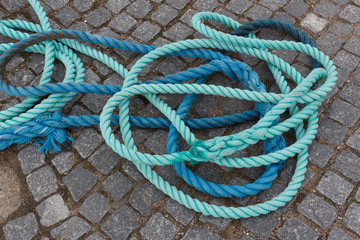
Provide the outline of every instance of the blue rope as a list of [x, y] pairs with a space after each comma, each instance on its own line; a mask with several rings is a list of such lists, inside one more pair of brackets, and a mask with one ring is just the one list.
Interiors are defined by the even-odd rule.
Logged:
[[[14, 143], [25, 143], [36, 137], [46, 137], [45, 141], [39, 141], [44, 145], [39, 149], [45, 152], [53, 148], [56, 152], [62, 149], [57, 145], [67, 147], [72, 139], [67, 136], [64, 129], [71, 126], [89, 126], [99, 124], [99, 116], [73, 116], [65, 117], [59, 111], [49, 115], [41, 116], [32, 121], [0, 131], [0, 149], [4, 149]], [[145, 84], [172, 83], [181, 83], [197, 77], [196, 83], [202, 83], [206, 81], [206, 76], [217, 71], [222, 71], [233, 80], [242, 81], [247, 89], [262, 92], [267, 90], [256, 74], [245, 64], [231, 59], [218, 52], [204, 49], [195, 49], [193, 50], [184, 50], [174, 54], [175, 56], [192, 57], [199, 57], [211, 60], [209, 63], [172, 75], [157, 79], [146, 81]], [[66, 38], [81, 40], [119, 49], [141, 53], [147, 53], [157, 47], [127, 42], [73, 30], [53, 30], [31, 35], [28, 39], [23, 39], [4, 52], [0, 59], [0, 70], [2, 74], [7, 63], [11, 58], [31, 45], [47, 40]], [[219, 184], [208, 182], [193, 174], [186, 166], [184, 162], [175, 164], [174, 167], [178, 174], [190, 185], [202, 191], [212, 195], [226, 197], [241, 197], [255, 194], [262, 190], [269, 188], [283, 165], [283, 160], [281, 162], [269, 165], [261, 177], [254, 182], [243, 186]], [[0, 90], [12, 95], [21, 97], [42, 96], [54, 93], [80, 92], [112, 95], [121, 90], [121, 86], [116, 85], [76, 83], [59, 83], [34, 86], [18, 87], [6, 84], [1, 74], [0, 84]], [[256, 119], [263, 116], [273, 107], [266, 103], [256, 103], [256, 110], [220, 117], [193, 119], [185, 120], [186, 125], [193, 129], [221, 127]], [[146, 118], [130, 116], [130, 122], [132, 126], [147, 128], [170, 128], [168, 140], [168, 153], [178, 152], [180, 135], [168, 119], [156, 118]], [[277, 21], [272, 26], [265, 24], [261, 26], [285, 31], [300, 41], [313, 44], [308, 39], [312, 41], [304, 32], [293, 30], [291, 25]], [[265, 154], [285, 148], [285, 142], [282, 136], [278, 136], [271, 139], [267, 139], [264, 144]], [[196, 100], [197, 94], [189, 94], [184, 99], [176, 113], [185, 119], [192, 104]], [[258, 20], [246, 24], [233, 32], [234, 35], [247, 34], [252, 30], [257, 30], [262, 23], [268, 23], [268, 20]], [[119, 124], [118, 116], [112, 116], [111, 124]], [[277, 124], [280, 120], [276, 119], [273, 124]]]

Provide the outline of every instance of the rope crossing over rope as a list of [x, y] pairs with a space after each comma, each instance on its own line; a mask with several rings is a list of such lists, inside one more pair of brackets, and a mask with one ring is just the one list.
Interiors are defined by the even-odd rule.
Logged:
[[[40, 25], [20, 20], [6, 20], [0, 22], [0, 33], [20, 41], [16, 43], [0, 44], [0, 90], [10, 95], [28, 98], [16, 106], [0, 111], [0, 149], [4, 149], [14, 143], [25, 143], [34, 138], [43, 137], [41, 150], [46, 152], [52, 149], [60, 151], [60, 146], [68, 146], [72, 139], [67, 136], [64, 129], [71, 126], [86, 126], [99, 125], [106, 143], [116, 152], [134, 163], [141, 173], [158, 188], [175, 200], [189, 208], [207, 215], [218, 217], [237, 218], [256, 216], [273, 211], [289, 202], [300, 187], [306, 171], [307, 159], [307, 147], [315, 137], [318, 125], [317, 110], [326, 95], [335, 84], [337, 73], [333, 62], [323, 53], [316, 48], [315, 44], [305, 33], [289, 24], [274, 20], [257, 20], [243, 25], [223, 15], [207, 12], [197, 13], [192, 20], [193, 27], [210, 39], [193, 39], [176, 42], [159, 47], [131, 43], [75, 30], [51, 30], [47, 16], [37, 0], [29, 0], [40, 20]], [[208, 194], [224, 197], [241, 197], [255, 194], [270, 187], [286, 159], [297, 155], [296, 169], [290, 182], [283, 192], [269, 201], [244, 207], [230, 207], [213, 205], [195, 199], [172, 186], [151, 169], [151, 165], [173, 165], [178, 174], [190, 185]], [[256, 167], [266, 165], [266, 170], [261, 177], [254, 182], [242, 186], [219, 184], [208, 182], [195, 175], [185, 165], [186, 160], [193, 163], [210, 161], [222, 166], [241, 168]], [[187, 114], [198, 94], [212, 95], [256, 101], [256, 110], [219, 117], [195, 119], [187, 119]], [[4, 79], [5, 66], [14, 56], [23, 51], [45, 54], [45, 65], [39, 85], [20, 87], [9, 85]], [[209, 60], [206, 64], [183, 71], [176, 74], [141, 82], [137, 78], [140, 71], [150, 63], [163, 56], [177, 56], [203, 58]], [[168, 154], [160, 155], [145, 154], [138, 151], [134, 143], [130, 126], [145, 128], [160, 128], [169, 129], [168, 144]], [[100, 116], [65, 116], [59, 111], [78, 92], [112, 95], [104, 107]], [[123, 86], [118, 85], [92, 84], [84, 83], [84, 66], [73, 50], [80, 52], [104, 63], [124, 78]], [[224, 50], [252, 56], [266, 61], [282, 94], [269, 93], [255, 72], [247, 65], [222, 54]], [[313, 58], [313, 69], [309, 75], [304, 77], [285, 61], [269, 52], [270, 49], [286, 49], [305, 53]], [[116, 61], [107, 55], [78, 42], [83, 41], [100, 45], [144, 54], [129, 71]], [[260, 120], [249, 129], [227, 136], [222, 136], [203, 141], [196, 138], [190, 129], [216, 128], [241, 123], [256, 119]], [[140, 94], [144, 96], [167, 118], [145, 118], [129, 115], [129, 98]], [[290, 35], [301, 42], [264, 40], [258, 39], [251, 32], [261, 28], [270, 28], [280, 30]], [[205, 84], [207, 76], [219, 70], [235, 81], [241, 81], [247, 90]], [[230, 155], [260, 141], [264, 141], [264, 155], [249, 157], [234, 157]], [[156, 95], [162, 93], [187, 94], [177, 110], [173, 110]], [[65, 64], [66, 70], [64, 81], [60, 83], [50, 83], [55, 57]], [[233, 29], [232, 34], [222, 33], [203, 24], [207, 20], [217, 21]], [[282, 134], [294, 128], [297, 141], [287, 147]], [[111, 130], [111, 125], [119, 125], [124, 145], [117, 140]], [[180, 151], [179, 145], [180, 136], [190, 145], [190, 151]], [[287, 74], [297, 85], [293, 90], [288, 85], [283, 73]], [[280, 122], [280, 116], [289, 109], [290, 117]], [[26, 30], [36, 33], [31, 35], [16, 29]], [[118, 115], [112, 115], [116, 107], [120, 108]], [[185, 82], [195, 78], [195, 83], [190, 84]], [[301, 109], [298, 104], [305, 105]]]

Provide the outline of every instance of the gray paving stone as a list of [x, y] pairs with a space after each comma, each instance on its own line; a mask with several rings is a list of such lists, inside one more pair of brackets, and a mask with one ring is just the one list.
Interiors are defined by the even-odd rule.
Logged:
[[332, 55], [336, 53], [340, 48], [342, 45], [344, 41], [341, 39], [330, 33], [323, 33], [316, 41], [316, 43], [321, 50], [327, 54]]
[[231, 0], [227, 6], [225, 7], [228, 9], [238, 15], [242, 14], [252, 5], [251, 1], [245, 0]]
[[70, 0], [44, 0], [44, 1], [50, 8], [54, 10], [58, 10], [63, 7], [67, 5], [69, 1]]
[[184, 240], [203, 239], [212, 240], [216, 240], [220, 239], [220, 236], [217, 234], [204, 227], [191, 227], [187, 232], [183, 238], [180, 239]]
[[240, 221], [241, 225], [248, 229], [261, 239], [268, 239], [272, 231], [276, 225], [278, 221], [273, 215], [269, 214], [267, 215], [262, 215], [258, 217], [254, 218], [241, 219]]
[[143, 215], [148, 217], [151, 213], [152, 209], [152, 205], [162, 199], [165, 195], [153, 185], [149, 182], [146, 182], [138, 187], [134, 189], [134, 190], [131, 195], [129, 201], [129, 203]]
[[352, 104], [353, 104], [358, 107], [360, 107], [360, 95], [357, 94], [357, 90], [360, 90], [360, 87], [353, 85], [355, 84], [349, 83], [347, 84], [346, 84], [344, 88], [340, 91], [339, 96]]
[[[93, 63], [96, 68], [102, 76], [106, 76], [112, 72], [112, 69], [111, 69], [106, 65], [100, 62], [95, 60]], [[111, 31], [110, 28], [109, 30]]]
[[282, 240], [305, 239], [310, 240], [314, 240], [318, 239], [318, 234], [300, 220], [301, 219], [295, 218], [291, 218], [285, 222], [284, 226], [280, 228], [277, 232], [277, 236]]
[[355, 196], [356, 201], [360, 202], [360, 188], [359, 188], [356, 193]]
[[253, 238], [248, 236], [245, 236], [239, 239], [240, 240], [255, 240]]
[[[93, 223], [95, 223], [99, 222], [102, 218], [110, 209], [111, 205], [109, 200], [102, 195], [97, 193], [95, 193], [86, 198], [84, 202], [79, 209], [79, 212], [89, 220]], [[117, 186], [120, 187], [121, 185]]]
[[346, 142], [347, 145], [357, 150], [360, 150], [360, 129], [359, 129], [354, 132], [354, 133]]
[[331, 32], [335, 34], [340, 37], [346, 37], [352, 34], [354, 29], [351, 25], [341, 22], [334, 22], [329, 28], [329, 32]]
[[274, 11], [275, 10], [279, 9], [280, 8], [286, 4], [286, 0], [261, 0], [260, 3], [262, 5]]
[[69, 29], [70, 29], [86, 32], [90, 32], [92, 31], [88, 24], [87, 24], [83, 22], [78, 22], [74, 24], [69, 27]]
[[46, 166], [34, 172], [26, 177], [26, 181], [32, 194], [33, 194], [35, 200], [38, 201], [54, 192], [58, 189], [57, 180], [55, 175], [53, 171], [50, 166]]
[[[105, 36], [111, 38], [119, 39], [121, 38], [120, 35], [114, 32], [109, 28], [105, 27], [102, 27], [97, 34]], [[114, 77], [112, 78], [120, 78], [120, 76], [118, 74], [113, 74], [110, 78], [113, 76], [114, 76]], [[96, 62], [97, 62], [97, 60], [93, 61]], [[115, 76], [113, 75], [116, 75], [116, 77]], [[105, 83], [106, 79], [104, 82]]]
[[342, 10], [340, 14], [340, 18], [341, 18], [348, 21], [352, 23], [356, 23], [356, 22], [360, 21], [360, 8], [353, 5], [349, 5], [345, 7], [344, 10]]
[[346, 4], [349, 0], [333, 0], [333, 2], [335, 2], [337, 4], [342, 5]]
[[131, 190], [134, 185], [129, 179], [119, 172], [116, 172], [105, 180], [102, 185], [105, 191], [106, 191], [111, 193], [111, 197], [116, 201], [120, 201], [123, 196]]
[[208, 164], [200, 164], [198, 168], [196, 169], [194, 173], [205, 180], [213, 182], [219, 184], [224, 182], [224, 177], [219, 170]]
[[17, 0], [2, 0], [1, 3], [4, 8], [8, 11], [10, 12], [14, 12], [18, 11], [23, 8], [27, 6], [29, 3], [27, 1]]
[[167, 26], [168, 23], [178, 16], [179, 13], [175, 9], [164, 4], [162, 5], [160, 5], [158, 9], [152, 14], [151, 19], [157, 22], [163, 26]]
[[197, 0], [193, 6], [196, 9], [200, 11], [212, 11], [212, 10], [220, 5], [216, 0]]
[[10, 82], [12, 84], [16, 86], [23, 87], [31, 82], [35, 77], [33, 73], [29, 70], [25, 69], [20, 69], [14, 74], [8, 74], [8, 79]]
[[191, 25], [191, 21], [192, 17], [199, 11], [192, 10], [194, 9], [188, 9], [184, 14], [183, 13], [179, 19], [181, 19], [179, 20], [189, 25]]
[[[216, 227], [217, 229], [222, 230], [228, 226], [228, 225], [232, 220], [233, 219], [225, 218], [218, 218], [211, 216], [205, 215], [201, 215], [199, 219], [201, 222], [208, 223]], [[212, 201], [211, 204], [218, 205], [224, 205], [219, 201]]]
[[346, 131], [343, 127], [331, 120], [327, 118], [324, 118], [318, 130], [318, 136], [322, 137], [328, 144], [338, 146], [346, 135]]
[[118, 206], [118, 207], [105, 221], [101, 226], [101, 230], [105, 232], [110, 238], [114, 240], [119, 239], [126, 239], [131, 232], [140, 226], [138, 222], [137, 221], [137, 217], [135, 213], [128, 207], [123, 203]]
[[162, 61], [156, 68], [156, 70], [163, 74], [164, 76], [177, 73], [184, 69], [185, 65], [186, 66], [182, 61], [175, 57], [170, 57], [172, 58], [168, 58], [166, 61]]
[[22, 217], [9, 221], [3, 228], [4, 233], [4, 237], [8, 240], [28, 240], [33, 239], [33, 238], [37, 233], [38, 229], [38, 225], [34, 213], [28, 213], [28, 214]]
[[334, 169], [335, 169], [343, 174], [347, 177], [352, 179], [356, 181], [360, 181], [360, 174], [358, 170], [360, 166], [360, 158], [355, 155], [349, 151], [345, 150], [341, 152], [341, 153], [336, 159], [334, 165], [333, 164]]
[[177, 23], [174, 25], [168, 30], [163, 33], [164, 36], [174, 41], [177, 41], [184, 40], [190, 35], [193, 33], [193, 30], [190, 28], [181, 23]]
[[147, 42], [154, 38], [160, 31], [161, 30], [160, 27], [159, 27], [148, 22], [146, 22], [141, 25], [133, 32], [132, 36], [137, 38], [144, 42]]
[[325, 174], [321, 179], [316, 189], [321, 193], [332, 200], [334, 202], [339, 205], [343, 205], [346, 201], [347, 198], [352, 191], [354, 187], [353, 185], [338, 175], [330, 171], [329, 171], [325, 173]]
[[319, 33], [320, 32], [325, 28], [328, 23], [325, 19], [320, 17], [313, 13], [308, 13], [305, 17], [301, 22], [300, 25], [305, 28], [310, 30], [315, 33]]
[[144, 18], [152, 9], [152, 5], [148, 2], [144, 0], [137, 0], [129, 6], [126, 11], [131, 14], [139, 18]]
[[345, 226], [356, 232], [356, 233], [360, 235], [360, 217], [359, 219], [360, 213], [360, 207], [358, 204], [354, 203], [352, 203], [347, 210], [345, 216], [343, 220], [345, 225]]
[[110, 20], [111, 16], [110, 12], [103, 7], [100, 7], [86, 15], [85, 18], [86, 22], [95, 27], [98, 27]]
[[336, 5], [329, 1], [320, 1], [316, 6], [314, 9], [314, 12], [318, 14], [319, 14], [325, 18], [329, 19], [330, 18], [334, 16], [339, 12], [340, 8], [340, 7]]
[[179, 10], [184, 9], [187, 4], [188, 4], [190, 0], [166, 0], [166, 3], [172, 7]]
[[195, 109], [196, 111], [200, 116], [201, 117], [210, 117], [209, 114], [210, 110], [215, 108], [218, 104], [218, 101], [212, 96], [208, 96], [200, 95], [197, 99], [197, 100], [194, 104]]
[[330, 118], [331, 118], [338, 121], [348, 127], [351, 127], [356, 123], [360, 116], [360, 110], [357, 108], [341, 100], [337, 99], [331, 104], [329, 111], [328, 109], [328, 111]]
[[61, 239], [64, 238], [71, 240], [75, 240], [79, 238], [89, 231], [90, 231], [91, 227], [90, 225], [80, 218], [75, 216], [65, 222], [58, 227], [50, 231], [51, 235], [55, 238]]
[[69, 152], [62, 152], [58, 155], [56, 155], [52, 161], [52, 162], [57, 170], [60, 174], [64, 174], [66, 172], [71, 169], [74, 163], [73, 158], [73, 153]]
[[107, 174], [119, 163], [122, 158], [121, 156], [116, 153], [106, 144], [105, 144], [99, 148], [88, 160], [93, 166], [103, 174]]
[[[161, 213], [155, 213], [149, 220], [146, 224], [140, 231], [141, 234], [147, 239], [153, 239], [162, 240], [173, 239], [175, 235], [176, 231], [176, 228], [174, 224], [163, 216]], [[161, 226], [160, 228], [158, 227]]]
[[129, 161], [126, 161], [123, 165], [122, 167], [123, 171], [133, 179], [136, 181], [140, 181], [140, 180], [144, 179], [144, 176], [141, 174], [133, 163]]
[[356, 55], [360, 55], [360, 48], [359, 43], [360, 45], [360, 39], [357, 37], [353, 37], [351, 38], [347, 41], [346, 42], [344, 46], [344, 50], [345, 49], [350, 52]]
[[157, 130], [154, 134], [145, 141], [144, 146], [155, 154], [162, 154], [166, 153], [167, 143], [167, 137], [168, 133], [164, 130]]
[[318, 167], [322, 168], [326, 165], [333, 154], [334, 152], [331, 148], [325, 145], [321, 144], [316, 141], [313, 141], [311, 145], [309, 147], [309, 156], [308, 158], [309, 162], [316, 164]]
[[[19, 66], [19, 65], [25, 61], [24, 58], [19, 57], [16, 57], [12, 58], [8, 64], [6, 66], [6, 71], [10, 71], [14, 69]], [[40, 56], [38, 55], [34, 55], [31, 57], [36, 56]], [[27, 64], [29, 63], [28, 61]]]
[[74, 10], [70, 7], [67, 6], [67, 7], [61, 9], [55, 16], [61, 23], [62, 24], [66, 27], [70, 26], [74, 21], [80, 18], [80, 15]]
[[99, 147], [101, 142], [102, 142], [102, 137], [93, 129], [89, 128], [85, 130], [84, 130], [82, 134], [73, 142], [72, 146], [78, 151], [82, 158], [87, 158], [93, 152], [95, 148]]
[[307, 11], [308, 7], [308, 5], [303, 2], [305, 1], [301, 0], [292, 0], [291, 2], [284, 7], [285, 11], [292, 16], [299, 18], [300, 17]]
[[95, 0], [84, 1], [82, 0], [74, 0], [74, 6], [77, 10], [81, 12], [85, 12], [89, 10], [90, 10], [93, 5], [95, 1]]
[[39, 215], [41, 219], [40, 220], [41, 225], [48, 227], [57, 223], [65, 219], [70, 216], [70, 213], [68, 208], [60, 194], [56, 194], [43, 201], [43, 202], [36, 207], [36, 210]]
[[31, 145], [19, 151], [18, 155], [17, 156], [21, 164], [22, 171], [27, 175], [28, 174], [33, 170], [45, 164], [45, 157], [44, 153], [40, 152], [37, 147]]
[[195, 216], [195, 212], [192, 210], [180, 204], [174, 200], [169, 198], [166, 202], [165, 209], [177, 222], [179, 222], [185, 226], [187, 226], [193, 218]]
[[348, 235], [342, 230], [338, 228], [333, 228], [328, 237], [327, 240], [353, 240], [353, 238], [352, 238]]
[[249, 18], [253, 20], [268, 18], [270, 18], [272, 14], [271, 10], [260, 5], [256, 5], [250, 9], [249, 10], [245, 15]]
[[313, 194], [309, 194], [300, 204], [298, 207], [298, 211], [305, 216], [320, 226], [321, 228], [325, 229], [335, 220], [337, 215], [334, 207], [319, 197]]
[[85, 81], [88, 83], [100, 83], [100, 78], [98, 76], [92, 69], [89, 68], [85, 70]]
[[121, 13], [120, 15], [110, 21], [109, 26], [123, 33], [127, 33], [132, 27], [136, 25], [137, 21], [126, 13]]
[[102, 238], [99, 234], [95, 233], [91, 234], [88, 238], [85, 239], [88, 240], [102, 240], [105, 238]]
[[354, 83], [358, 85], [360, 85], [360, 68], [357, 68], [352, 78], [352, 83]]
[[98, 180], [98, 178], [92, 173], [90, 171], [79, 166], [72, 171], [66, 176], [62, 179], [62, 182], [67, 186], [69, 190], [71, 195], [75, 202], [78, 202], [87, 192], [91, 190]]
[[290, 23], [291, 24], [295, 24], [295, 19], [286, 13], [284, 12], [277, 12], [273, 18], [276, 19], [286, 22]]
[[127, 0], [108, 0], [106, 4], [106, 7], [114, 13], [118, 13], [123, 9], [129, 5], [131, 3]]

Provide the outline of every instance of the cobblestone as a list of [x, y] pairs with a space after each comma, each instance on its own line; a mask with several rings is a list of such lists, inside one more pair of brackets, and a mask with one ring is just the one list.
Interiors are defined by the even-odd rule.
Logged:
[[329, 29], [329, 31], [335, 34], [340, 37], [346, 37], [353, 33], [353, 27], [351, 25], [341, 22], [336, 22], [332, 24], [332, 25]]
[[309, 161], [317, 165], [318, 167], [323, 168], [328, 162], [330, 158], [333, 154], [334, 153], [332, 149], [329, 147], [325, 145], [321, 144], [316, 141], [312, 141], [314, 142], [309, 146], [309, 158], [308, 156]]
[[340, 18], [341, 18], [348, 21], [352, 23], [356, 23], [356, 22], [360, 21], [360, 8], [353, 5], [349, 5], [344, 8], [344, 9], [340, 14]]
[[18, 11], [22, 8], [26, 7], [28, 4], [28, 2], [20, 0], [2, 0], [1, 3], [4, 8], [8, 11], [10, 12], [14, 12]]
[[70, 170], [72, 167], [74, 163], [73, 158], [73, 153], [69, 152], [61, 152], [59, 155], [55, 156], [52, 162], [59, 173], [62, 174]]
[[103, 231], [114, 240], [119, 239], [126, 239], [130, 233], [138, 227], [139, 227], [139, 223], [137, 221], [137, 217], [133, 211], [127, 206], [123, 203], [117, 207], [117, 208], [105, 221], [101, 226], [101, 230]]
[[327, 54], [332, 55], [336, 53], [339, 50], [342, 45], [344, 41], [341, 39], [330, 33], [324, 33], [316, 40], [316, 45], [317, 43], [318, 47], [322, 49], [322, 51], [326, 53]]
[[79, 212], [89, 220], [94, 223], [96, 223], [100, 221], [105, 214], [109, 211], [111, 206], [109, 200], [100, 194], [96, 193], [95, 193], [86, 198], [84, 202], [79, 209]]
[[98, 170], [103, 174], [108, 174], [119, 162], [121, 158], [118, 154], [113, 151], [108, 145], [104, 144], [90, 157], [88, 161]]
[[321, 15], [323, 17], [328, 19], [334, 16], [339, 12], [340, 8], [340, 7], [336, 5], [329, 1], [320, 1], [316, 6], [314, 9], [314, 12]]
[[129, 5], [131, 3], [127, 0], [108, 0], [106, 4], [106, 7], [114, 13], [118, 13], [123, 9]]
[[[163, 216], [161, 213], [155, 213], [149, 220], [146, 224], [145, 227], [140, 230], [140, 233], [147, 239], [153, 239], [162, 240], [173, 239], [174, 237], [176, 232], [176, 228], [174, 224]], [[155, 232], [154, 229], [158, 229]], [[161, 226], [161, 228], [158, 227]]]
[[226, 7], [226, 8], [235, 13], [239, 15], [243, 14], [252, 4], [250, 1], [246, 0], [231, 0], [227, 6]]
[[343, 205], [345, 202], [347, 198], [352, 191], [354, 187], [353, 185], [333, 172], [329, 171], [322, 177], [317, 187], [316, 188], [319, 192], [323, 194], [329, 198], [334, 202], [339, 205]]
[[38, 201], [54, 192], [58, 189], [57, 180], [55, 175], [53, 171], [49, 166], [46, 166], [34, 172], [26, 177], [26, 181], [32, 194], [33, 194], [35, 200]]
[[62, 181], [68, 188], [74, 201], [77, 202], [88, 192], [89, 192], [99, 179], [96, 176], [86, 169], [85, 169], [80, 166], [71, 171], [68, 175], [63, 178]]
[[109, 24], [109, 26], [123, 33], [126, 33], [137, 23], [136, 20], [127, 14], [126, 13], [122, 13], [111, 21]]
[[326, 118], [322, 120], [322, 123], [318, 130], [318, 136], [322, 137], [328, 144], [338, 146], [346, 135], [346, 131], [343, 127], [331, 120], [327, 118]]
[[48, 6], [52, 9], [54, 10], [58, 10], [68, 4], [69, 0], [44, 0], [44, 1], [47, 5]]
[[267, 8], [263, 7], [260, 5], [256, 5], [250, 9], [246, 14], [247, 17], [253, 20], [268, 18], [270, 18], [272, 14], [272, 12]]
[[346, 142], [347, 145], [357, 150], [360, 150], [360, 129], [359, 129], [354, 132], [354, 133]]
[[58, 227], [53, 229], [50, 234], [55, 238], [60, 238], [58, 239], [65, 238], [71, 240], [80, 238], [82, 236], [89, 231], [90, 231], [91, 227], [90, 225], [80, 218], [75, 216], [65, 222]]
[[188, 4], [190, 0], [166, 0], [166, 3], [172, 7], [179, 10], [184, 9], [187, 4]]
[[54, 16], [62, 23], [60, 24], [62, 24], [66, 27], [70, 26], [76, 19], [80, 18], [80, 15], [74, 10], [70, 7], [66, 7], [62, 9]]
[[68, 208], [60, 194], [57, 194], [50, 197], [44, 201], [36, 207], [36, 210], [39, 215], [41, 219], [40, 220], [41, 225], [48, 227], [57, 223], [65, 219], [70, 216], [70, 213]]
[[160, 27], [159, 27], [148, 22], [146, 22], [141, 25], [133, 32], [132, 36], [137, 38], [144, 42], [147, 42], [154, 38], [154, 36], [158, 34], [160, 31]]
[[186, 26], [180, 23], [177, 23], [174, 25], [168, 30], [163, 33], [164, 36], [174, 41], [179, 41], [185, 39], [194, 32], [193, 31], [193, 30]]
[[151, 214], [152, 206], [155, 202], [157, 202], [163, 198], [164, 194], [153, 185], [148, 182], [147, 182], [134, 189], [132, 193], [129, 200], [129, 203], [143, 215], [145, 216], [149, 216]]
[[330, 233], [328, 237], [328, 240], [353, 240], [353, 238], [352, 238], [348, 235], [342, 230], [338, 228], [334, 228]]
[[[121, 173], [120, 172], [116, 172], [105, 180], [102, 185], [105, 191], [110, 192], [112, 198], [116, 201], [120, 201], [123, 196], [130, 191], [134, 185], [132, 182]], [[121, 186], [123, 187], [118, 187]]]
[[211, 11], [215, 8], [219, 6], [219, 3], [215, 0], [197, 0], [195, 4], [192, 6], [196, 9], [200, 11]]
[[357, 37], [353, 37], [351, 38], [345, 43], [344, 48], [346, 50], [356, 55], [360, 55], [360, 48], [359, 43], [360, 45], [360, 39]]
[[95, 233], [91, 234], [88, 238], [85, 239], [88, 240], [102, 240], [105, 238], [102, 238], [99, 234]]
[[[329, 115], [329, 117], [337, 121], [338, 121], [348, 127], [351, 127], [356, 123], [360, 116], [360, 110], [345, 102], [341, 100], [337, 99], [335, 99], [333, 103], [331, 105], [329, 111], [328, 109]], [[350, 113], [351, 111], [351, 114], [347, 114]]]
[[219, 235], [215, 233], [210, 231], [209, 229], [202, 227], [191, 227], [182, 239], [183, 240], [203, 239], [212, 240], [219, 240], [220, 238], [220, 236]]
[[345, 226], [351, 229], [357, 233], [359, 236], [360, 234], [360, 217], [359, 219], [360, 211], [360, 207], [358, 204], [354, 203], [352, 203], [347, 210], [344, 218], [344, 222]]
[[19, 151], [17, 156], [21, 164], [21, 167], [24, 174], [28, 174], [33, 170], [45, 164], [45, 155], [36, 148], [38, 147], [33, 146], [29, 146]]
[[280, 8], [286, 4], [286, 0], [261, 0], [260, 3], [262, 5], [272, 10], [276, 10]]
[[355, 169], [359, 169], [356, 167], [360, 167], [360, 159], [355, 155], [349, 151], [345, 150], [341, 152], [341, 153], [336, 159], [335, 161], [334, 168], [335, 169], [343, 174], [347, 177], [353, 180], [358, 181], [360, 180], [360, 173]]
[[166, 202], [165, 209], [175, 220], [179, 222], [185, 226], [187, 226], [193, 218], [195, 216], [195, 212], [189, 209], [172, 199], [168, 199]]
[[152, 9], [152, 7], [150, 3], [144, 0], [137, 0], [129, 6], [126, 11], [131, 14], [139, 18], [144, 18]]
[[261, 239], [268, 239], [272, 231], [276, 225], [278, 221], [273, 215], [269, 214], [267, 215], [262, 215], [256, 218], [252, 218], [242, 219], [240, 221], [243, 226], [248, 229]]
[[303, 15], [307, 10], [308, 8], [307, 4], [305, 4], [303, 0], [292, 0], [291, 2], [284, 7], [285, 11], [289, 14], [295, 17], [299, 17]]
[[325, 19], [321, 18], [316, 15], [312, 13], [310, 13], [305, 16], [305, 17], [301, 22], [301, 26], [305, 28], [309, 29], [315, 33], [318, 33], [322, 31], [325, 27], [327, 25], [327, 21]]
[[37, 222], [35, 216], [35, 215], [36, 214], [30, 213], [24, 216], [10, 221], [3, 227], [4, 235], [7, 240], [30, 239], [31, 239], [37, 234], [38, 228]]
[[166, 5], [160, 5], [158, 9], [152, 14], [151, 19], [157, 22], [163, 26], [165, 26], [171, 21], [178, 16], [178, 11]]
[[74, 6], [77, 10], [81, 12], [85, 12], [89, 10], [90, 10], [93, 5], [95, 1], [96, 0], [90, 0], [86, 1], [80, 0], [74, 0]]
[[23, 87], [31, 82], [35, 77], [33, 73], [29, 70], [25, 69], [20, 69], [14, 74], [9, 74], [8, 77], [9, 80], [13, 85]]
[[331, 223], [335, 220], [336, 216], [336, 211], [334, 207], [319, 197], [313, 194], [309, 194], [300, 204], [298, 207], [298, 211], [324, 229], [328, 228]]
[[74, 141], [73, 146], [79, 153], [81, 157], [85, 158], [89, 156], [94, 150], [94, 149], [98, 147], [102, 141], [102, 137], [94, 130], [90, 128], [88, 128]]
[[111, 16], [110, 12], [103, 7], [99, 7], [99, 8], [91, 12], [85, 16], [85, 20], [90, 24], [95, 27], [98, 27], [110, 20]]
[[318, 234], [315, 232], [300, 220], [301, 219], [295, 218], [291, 218], [285, 223], [283, 227], [280, 228], [277, 232], [278, 237], [282, 240], [304, 239], [310, 240], [314, 240], [318, 239]]

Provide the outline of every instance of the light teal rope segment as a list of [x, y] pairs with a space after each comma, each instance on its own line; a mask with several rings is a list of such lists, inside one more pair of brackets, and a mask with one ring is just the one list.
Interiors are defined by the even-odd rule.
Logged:
[[[202, 21], [210, 19], [222, 23], [234, 29], [241, 25], [229, 18], [221, 15], [207, 12], [196, 14], [193, 18], [192, 23], [197, 30], [211, 39], [201, 39], [187, 40], [169, 44], [156, 49], [139, 59], [129, 72], [125, 79], [123, 89], [112, 97], [105, 106], [100, 117], [100, 127], [104, 138], [109, 146], [116, 152], [128, 159], [132, 160], [145, 177], [157, 187], [175, 200], [189, 208], [207, 215], [229, 218], [239, 218], [255, 216], [273, 211], [289, 202], [300, 187], [306, 171], [307, 159], [307, 148], [315, 136], [318, 125], [317, 110], [326, 95], [334, 85], [337, 78], [337, 73], [333, 62], [323, 53], [309, 45], [288, 41], [275, 41], [252, 39], [234, 36], [216, 31], [204, 25]], [[269, 201], [254, 205], [238, 208], [212, 205], [193, 198], [178, 190], [160, 177], [148, 166], [154, 164], [161, 165], [184, 161], [211, 161], [220, 165], [235, 167], [248, 167], [266, 165], [286, 159], [297, 154], [298, 159], [294, 175], [286, 189], [280, 194]], [[176, 84], [136, 85], [139, 72], [152, 61], [167, 54], [182, 50], [200, 47], [225, 50], [241, 53], [259, 58], [280, 69], [291, 77], [298, 86], [290, 92], [284, 78], [278, 70], [272, 69], [283, 94], [271, 94], [199, 84], [183, 85]], [[250, 129], [228, 136], [203, 141], [196, 139], [184, 122], [166, 103], [156, 96], [157, 93], [185, 93], [208, 94], [251, 100], [259, 102], [269, 102], [277, 104], [261, 120]], [[191, 147], [190, 151], [185, 151], [168, 155], [151, 155], [138, 152], [131, 135], [128, 111], [129, 97], [137, 94], [142, 94], [167, 117]], [[228, 157], [233, 153], [261, 140], [283, 134], [291, 128], [295, 129], [297, 142], [286, 148], [266, 155], [247, 158], [240, 158]], [[304, 79], [299, 72], [281, 59], [266, 51], [266, 49], [289, 49], [305, 53], [317, 60], [323, 65], [325, 69], [315, 69]], [[120, 143], [111, 131], [110, 124], [110, 116], [116, 106], [119, 106], [119, 116], [120, 128], [124, 144]], [[275, 126], [271, 126], [272, 122], [282, 114], [289, 108], [291, 117]], [[327, 78], [316, 90], [310, 90], [316, 81], [323, 78]], [[300, 110], [295, 104], [306, 102], [307, 106]], [[303, 122], [306, 118], [308, 122], [305, 130]]]

